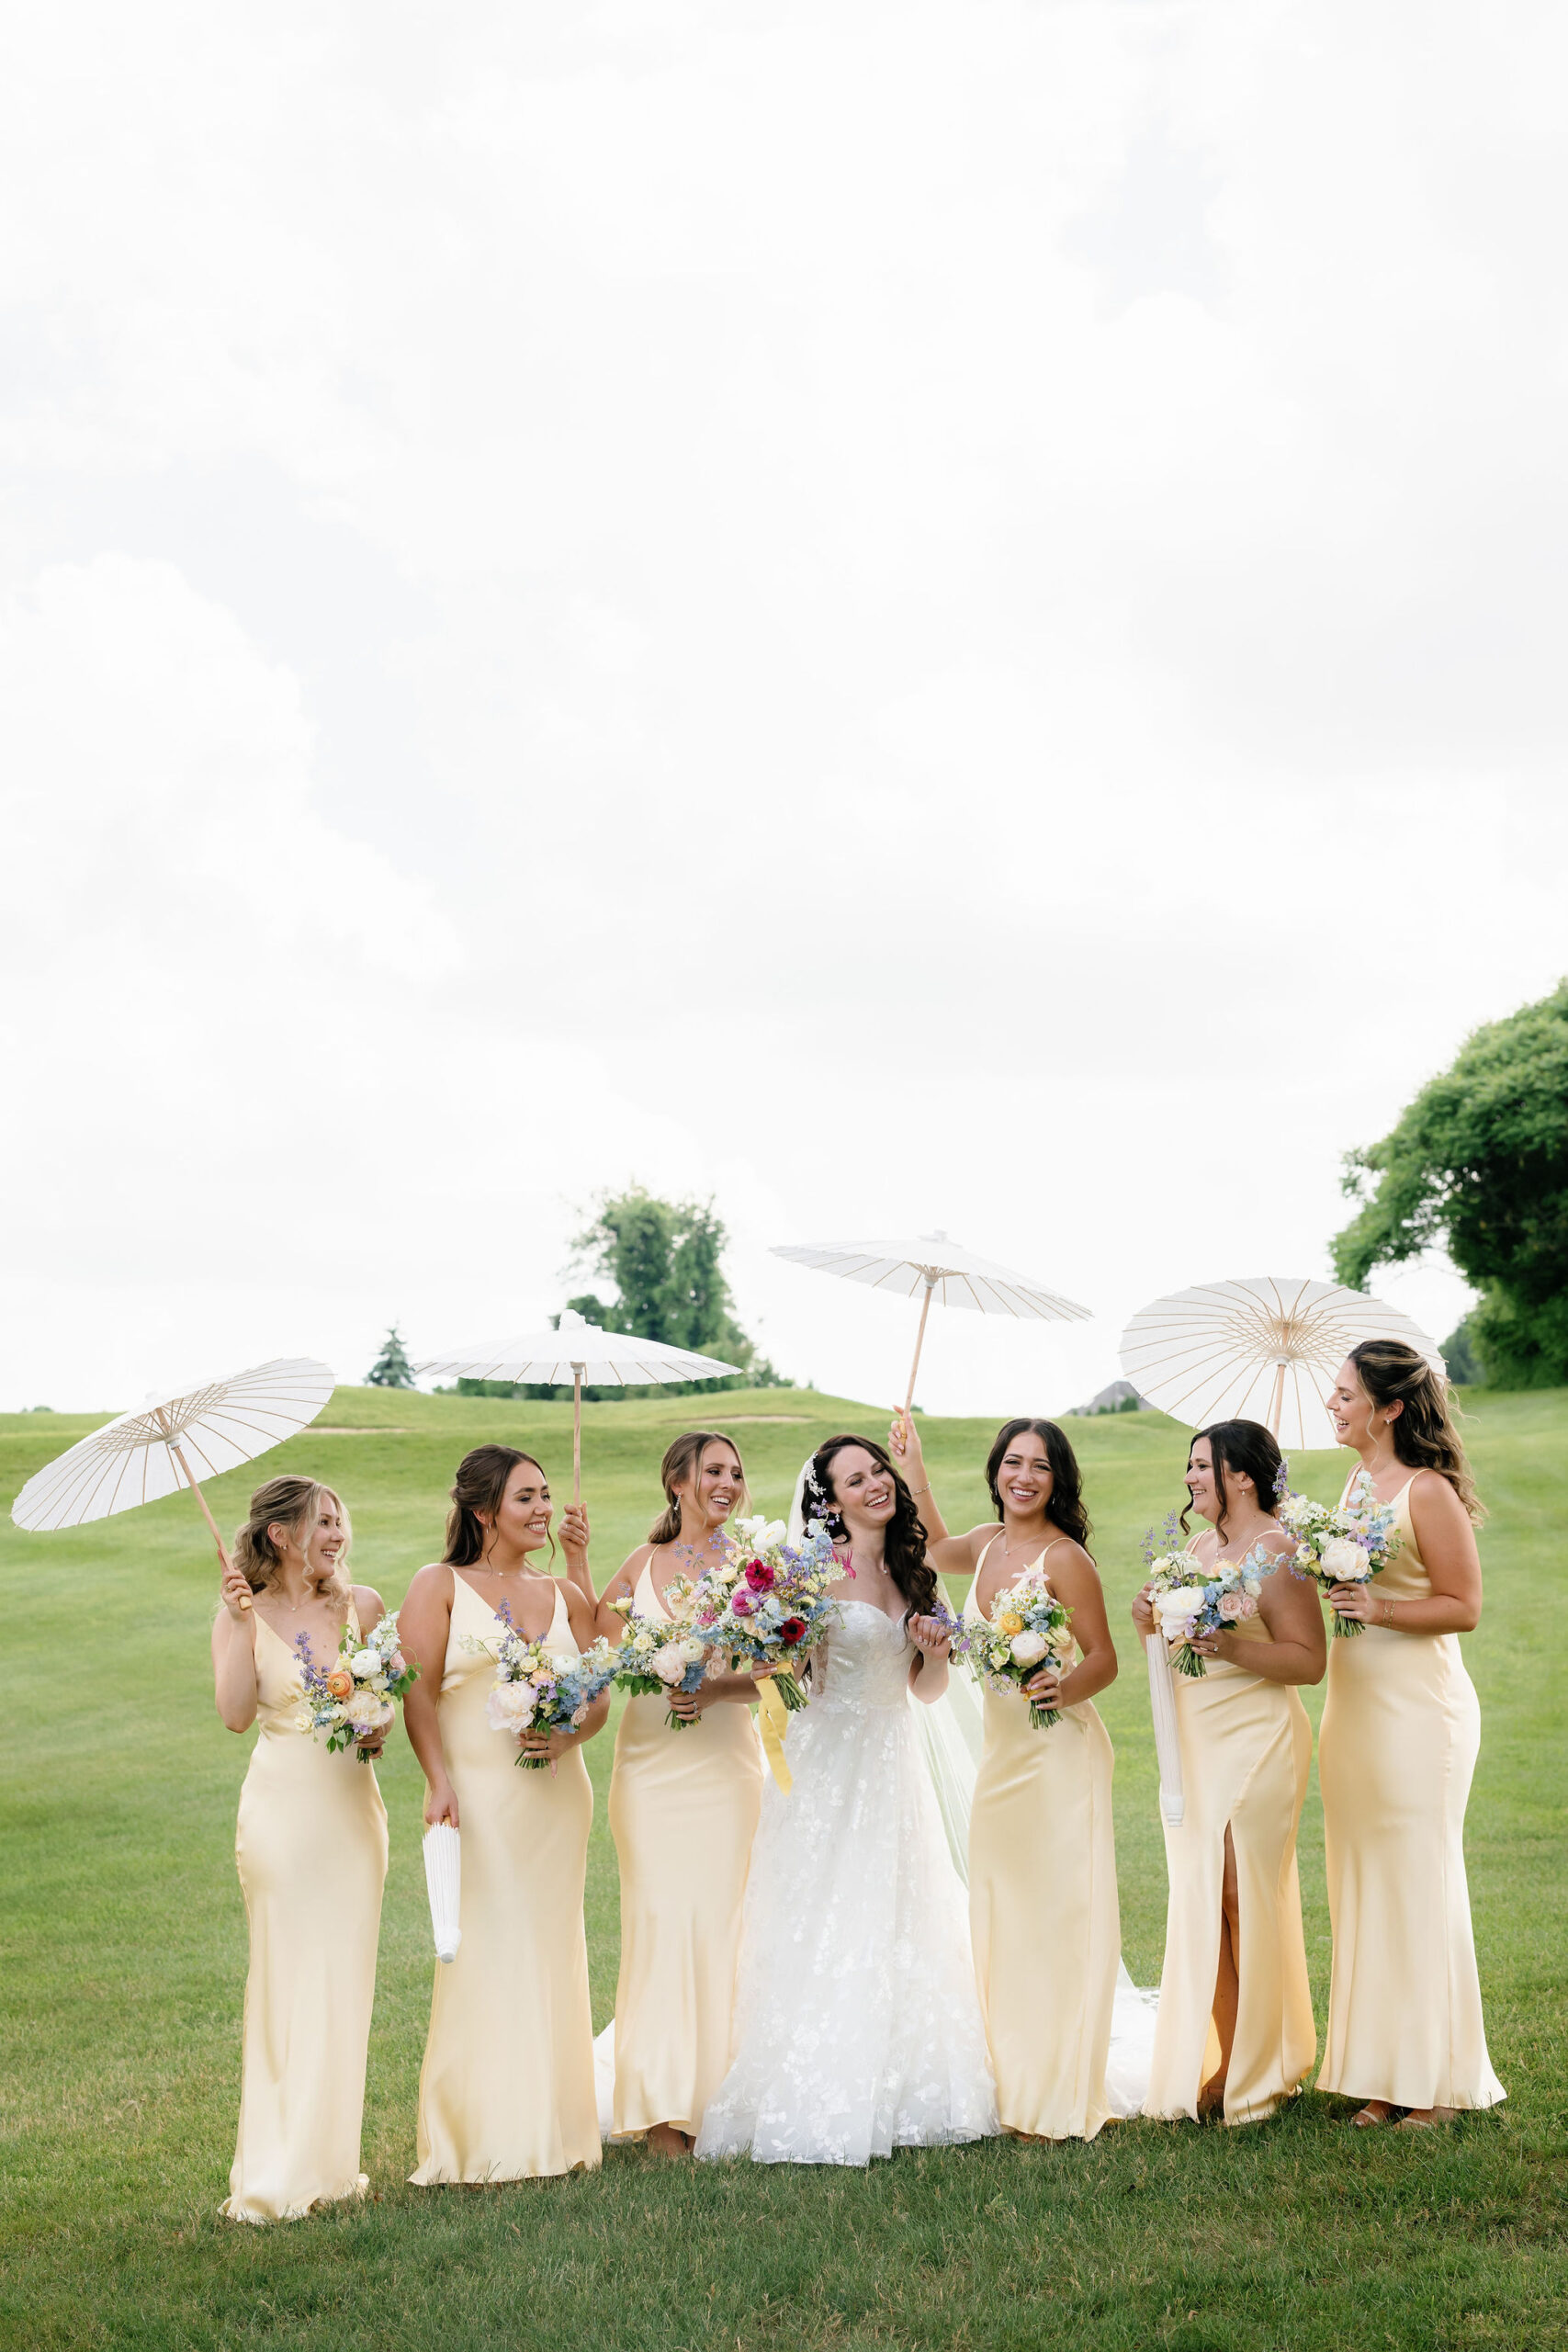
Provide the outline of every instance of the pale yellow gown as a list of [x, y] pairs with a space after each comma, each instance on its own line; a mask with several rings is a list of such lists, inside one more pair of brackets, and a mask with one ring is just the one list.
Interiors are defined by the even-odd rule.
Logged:
[[[1239, 2003], [1223, 2114], [1227, 2125], [1261, 2120], [1300, 2086], [1316, 2054], [1316, 2040], [1304, 1947], [1296, 1852], [1297, 1827], [1308, 1781], [1311, 1727], [1297, 1689], [1264, 1679], [1239, 1665], [1211, 1657], [1202, 1678], [1173, 1677], [1186, 1810], [1180, 1826], [1164, 1826], [1169, 1892], [1166, 1946], [1145, 2115], [1196, 2116], [1200, 2088], [1219, 2066], [1220, 2044], [1212, 2018], [1220, 1952], [1225, 1831], [1229, 1826], [1235, 1856], [1240, 1912]], [[1260, 1615], [1230, 1627], [1246, 1643], [1273, 1639]]]
[[[298, 1660], [289, 1646], [256, 1612], [254, 1635], [259, 1729], [239, 1803], [235, 1853], [249, 1920], [250, 1959], [244, 2002], [243, 2082], [237, 2144], [223, 2214], [257, 2223], [299, 2216], [316, 2205], [362, 2194], [368, 2184], [359, 2166], [367, 2050], [373, 2006], [381, 1900], [388, 1854], [386, 1816], [373, 1766], [297, 1728], [303, 1693]], [[351, 1601], [348, 1623], [355, 1637], [361, 1630]]]
[[[1485, 2109], [1506, 2096], [1491, 2065], [1486, 2046], [1463, 1853], [1463, 1820], [1480, 1742], [1480, 1706], [1455, 1634], [1427, 1634], [1373, 1624], [1355, 1637], [1332, 1637], [1319, 1753], [1333, 1955], [1328, 2025], [1318, 2089], [1407, 2108]], [[1416, 1544], [1407, 1485], [1397, 1499], [1401, 1547], [1369, 1589], [1394, 1600], [1431, 1597], [1431, 1583]]]
[[[414, 2185], [495, 2181], [559, 2174], [600, 2165], [583, 1902], [592, 1793], [581, 1746], [558, 1758], [555, 1773], [518, 1766], [516, 1741], [488, 1724], [484, 1706], [494, 1679], [494, 1658], [464, 1647], [466, 1639], [496, 1641], [502, 1622], [455, 1569], [454, 1598], [438, 1710], [446, 1768], [459, 1804], [461, 1945], [453, 1962], [436, 1964], [429, 2030], [420, 2085]], [[559, 1580], [547, 1641], [552, 1649], [576, 1651]]]
[[[1113, 1749], [1097, 1709], [1088, 1702], [1065, 1710], [1055, 1726], [1031, 1729], [1026, 1698], [987, 1689], [984, 1699], [984, 1747], [972, 1802], [969, 1851], [969, 1907], [975, 1965], [997, 2089], [998, 2114], [1003, 2129], [1048, 2139], [1093, 2138], [1111, 2113], [1104, 2079], [1120, 1956], [1120, 1928], [1111, 1803]], [[964, 1609], [966, 1622], [976, 1623], [983, 1554]]]
[[[732, 2026], [744, 1894], [761, 1799], [762, 1760], [760, 1738], [749, 1707], [730, 1702], [713, 1705], [685, 1730], [671, 1729], [664, 1696], [640, 1696], [626, 1702], [618, 1735], [608, 1804], [620, 1871], [622, 1943], [615, 2030], [614, 2138], [637, 2138], [660, 2122], [695, 2133], [712, 2092], [728, 2073], [735, 2054]], [[637, 1615], [665, 1615], [646, 1564], [634, 1594]]]

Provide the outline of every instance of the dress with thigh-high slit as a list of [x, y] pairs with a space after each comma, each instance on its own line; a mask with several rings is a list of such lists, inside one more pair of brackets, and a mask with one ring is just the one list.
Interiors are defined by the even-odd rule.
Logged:
[[[728, 2072], [734, 2054], [732, 2027], [744, 1894], [761, 1797], [762, 1762], [760, 1738], [749, 1706], [728, 1702], [714, 1704], [683, 1729], [671, 1726], [667, 1697], [631, 1697], [621, 1716], [608, 1806], [620, 1871], [622, 1945], [615, 2024], [614, 2137], [637, 2138], [661, 2122], [695, 2134], [711, 2094]], [[666, 1615], [646, 1564], [634, 1595], [637, 1616]]]
[[[249, 1920], [250, 1963], [245, 1990], [242, 2097], [237, 2142], [224, 2214], [255, 2223], [298, 2217], [320, 2204], [364, 2193], [360, 2149], [367, 2054], [374, 1996], [380, 1911], [388, 1853], [386, 1816], [374, 1767], [349, 1749], [334, 1753], [299, 1728], [303, 1692], [299, 1659], [257, 1611], [254, 1635], [259, 1729], [239, 1804], [235, 1853]], [[347, 1625], [356, 1642], [361, 1629], [351, 1600]]]
[[[1480, 1705], [1455, 1634], [1429, 1634], [1372, 1623], [1358, 1636], [1332, 1638], [1319, 1752], [1333, 1961], [1325, 2058], [1316, 2088], [1408, 2108], [1485, 2109], [1505, 2098], [1486, 2046], [1463, 1849], [1463, 1819], [1480, 1744]], [[1416, 1545], [1409, 1508], [1410, 1481], [1397, 1498], [1400, 1546], [1369, 1589], [1394, 1599], [1431, 1597], [1431, 1582]]]
[[[1221, 1945], [1225, 1833], [1232, 1833], [1239, 1899], [1238, 2012], [1224, 2094], [1224, 2120], [1236, 2124], [1263, 2120], [1299, 2087], [1315, 2058], [1316, 2041], [1304, 1947], [1296, 1850], [1297, 1827], [1308, 1781], [1311, 1727], [1297, 1689], [1265, 1679], [1241, 1665], [1210, 1657], [1201, 1678], [1174, 1677], [1185, 1808], [1180, 1826], [1164, 1825], [1169, 1890], [1166, 1945], [1146, 2115], [1197, 2116], [1200, 2090], [1220, 2063], [1220, 2045], [1213, 2017]], [[1244, 1643], [1273, 1639], [1260, 1615], [1228, 1628]]]
[[[1120, 1927], [1111, 1806], [1112, 1748], [1098, 1711], [1088, 1702], [1065, 1709], [1053, 1727], [1032, 1728], [1028, 1701], [1017, 1692], [987, 1690], [984, 1703], [984, 1747], [973, 1796], [969, 1851], [969, 1909], [976, 1968], [1003, 2129], [1044, 2139], [1093, 2138], [1117, 2107], [1106, 2095], [1106, 2071], [1120, 1960]], [[983, 1617], [977, 1598], [986, 1554], [982, 1554], [964, 1611], [970, 1623]]]
[[[516, 1741], [491, 1726], [484, 1709], [494, 1678], [494, 1654], [468, 1645], [496, 1642], [501, 1621], [457, 1570], [438, 1709], [446, 1768], [459, 1805], [461, 1945], [453, 1962], [438, 1963], [419, 2094], [416, 2185], [508, 2180], [596, 2167], [601, 2161], [583, 1907], [592, 1793], [581, 1745], [558, 1758], [555, 1771], [518, 1766]], [[545, 1641], [552, 1650], [576, 1652], [560, 1582], [554, 1579], [554, 1615]]]

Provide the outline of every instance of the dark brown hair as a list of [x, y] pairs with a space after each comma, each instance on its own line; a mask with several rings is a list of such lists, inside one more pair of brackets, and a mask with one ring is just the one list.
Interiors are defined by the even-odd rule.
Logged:
[[[1225, 1476], [1226, 1470], [1250, 1476], [1254, 1483], [1259, 1510], [1271, 1516], [1280, 1498], [1285, 1464], [1276, 1439], [1263, 1424], [1238, 1418], [1193, 1431], [1188, 1454], [1201, 1439], [1207, 1439], [1211, 1446], [1216, 1496], [1220, 1506], [1214, 1528], [1221, 1544], [1225, 1540], [1225, 1521], [1230, 1505]], [[1191, 1495], [1179, 1520], [1183, 1534], [1187, 1534]]]
[[1081, 1473], [1071, 1445], [1057, 1423], [1043, 1419], [1017, 1418], [1003, 1425], [994, 1441], [986, 1465], [986, 1481], [998, 1519], [1006, 1521], [998, 1487], [999, 1469], [1012, 1442], [1023, 1432], [1033, 1433], [1043, 1442], [1053, 1482], [1045, 1516], [1060, 1532], [1087, 1549], [1091, 1527], [1082, 1498]]
[[666, 1500], [666, 1508], [650, 1529], [649, 1541], [655, 1545], [671, 1544], [682, 1531], [681, 1509], [676, 1488], [681, 1485], [693, 1482], [699, 1473], [704, 1454], [710, 1443], [722, 1442], [730, 1448], [740, 1469], [741, 1504], [749, 1500], [743, 1463], [738, 1446], [723, 1432], [694, 1430], [682, 1433], [667, 1449], [660, 1464], [660, 1479]]
[[341, 1513], [348, 1540], [339, 1556], [333, 1587], [321, 1589], [348, 1589], [341, 1572], [345, 1564], [352, 1537], [347, 1510], [336, 1492], [321, 1483], [299, 1475], [282, 1474], [269, 1480], [252, 1494], [247, 1521], [236, 1532], [232, 1556], [254, 1593], [261, 1591], [274, 1581], [284, 1557], [268, 1532], [269, 1524], [282, 1524], [296, 1532], [315, 1521], [322, 1495], [330, 1496]]
[[[482, 1510], [494, 1516], [502, 1503], [512, 1471], [522, 1463], [531, 1464], [545, 1480], [543, 1465], [530, 1453], [497, 1443], [489, 1443], [471, 1450], [459, 1463], [451, 1491], [452, 1507], [447, 1519], [443, 1563], [463, 1567], [483, 1561], [488, 1532], [477, 1514]], [[556, 1549], [552, 1532], [550, 1545], [552, 1561]]]
[[910, 1490], [889, 1454], [875, 1440], [843, 1432], [820, 1444], [812, 1459], [805, 1499], [807, 1518], [816, 1507], [832, 1536], [841, 1540], [844, 1526], [835, 1508], [831, 1465], [837, 1454], [849, 1446], [862, 1447], [880, 1467], [892, 1475], [895, 1490], [895, 1510], [885, 1537], [885, 1561], [896, 1587], [906, 1602], [905, 1617], [929, 1615], [936, 1605], [939, 1589], [936, 1575], [926, 1557], [927, 1530], [919, 1516]]
[[1485, 1517], [1456, 1427], [1444, 1380], [1419, 1351], [1395, 1340], [1371, 1340], [1352, 1348], [1349, 1358], [1374, 1408], [1385, 1408], [1397, 1401], [1404, 1408], [1386, 1424], [1397, 1460], [1414, 1469], [1431, 1468], [1449, 1481], [1473, 1523]]

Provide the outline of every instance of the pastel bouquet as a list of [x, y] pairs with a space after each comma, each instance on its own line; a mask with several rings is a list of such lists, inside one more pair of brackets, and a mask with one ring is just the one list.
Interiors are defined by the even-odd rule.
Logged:
[[798, 1544], [786, 1543], [784, 1523], [756, 1517], [738, 1521], [719, 1555], [696, 1578], [691, 1605], [690, 1632], [719, 1654], [737, 1662], [739, 1670], [769, 1671], [783, 1705], [793, 1712], [807, 1703], [795, 1672], [830, 1623], [834, 1606], [826, 1590], [842, 1573], [823, 1523], [811, 1521]]
[[[467, 1637], [466, 1646], [496, 1658], [496, 1679], [486, 1700], [486, 1717], [491, 1727], [517, 1740], [529, 1732], [544, 1735], [581, 1728], [592, 1703], [615, 1679], [618, 1654], [606, 1639], [600, 1637], [584, 1652], [548, 1649], [544, 1640], [530, 1640], [512, 1624], [503, 1608], [506, 1629], [501, 1636], [483, 1639]], [[549, 1758], [519, 1751], [514, 1762], [527, 1770], [544, 1769]]]
[[[693, 1579], [678, 1576], [661, 1596], [669, 1615], [659, 1617], [637, 1614], [630, 1598], [611, 1604], [626, 1622], [626, 1634], [616, 1656], [615, 1685], [634, 1696], [692, 1694], [702, 1685], [711, 1651], [707, 1636], [694, 1634], [690, 1619], [696, 1589]], [[671, 1728], [685, 1729], [699, 1718], [681, 1714], [671, 1706], [665, 1720]]]
[[1273, 1570], [1260, 1542], [1238, 1561], [1217, 1561], [1204, 1567], [1190, 1552], [1176, 1548], [1178, 1526], [1173, 1513], [1157, 1537], [1152, 1529], [1145, 1537], [1144, 1551], [1156, 1623], [1178, 1670], [1190, 1678], [1201, 1678], [1207, 1672], [1204, 1658], [1191, 1646], [1195, 1640], [1225, 1631], [1257, 1615], [1263, 1578]]
[[[958, 1633], [954, 1646], [976, 1681], [998, 1692], [1024, 1695], [1023, 1686], [1046, 1665], [1061, 1666], [1071, 1652], [1070, 1613], [1039, 1572], [1030, 1571], [996, 1595], [990, 1620], [968, 1619]], [[1029, 1699], [1029, 1723], [1032, 1728], [1052, 1727], [1061, 1720], [1061, 1710]]]
[[360, 1762], [374, 1761], [365, 1742], [378, 1742], [393, 1720], [397, 1707], [417, 1678], [418, 1671], [400, 1653], [396, 1622], [384, 1615], [367, 1635], [355, 1639], [345, 1623], [341, 1634], [338, 1657], [324, 1673], [311, 1659], [308, 1636], [301, 1632], [294, 1645], [300, 1667], [303, 1703], [298, 1727], [304, 1733], [318, 1737], [324, 1734], [329, 1753], [355, 1746]]
[[[1312, 1578], [1325, 1596], [1336, 1585], [1366, 1582], [1389, 1563], [1401, 1544], [1396, 1529], [1397, 1506], [1378, 1501], [1367, 1472], [1360, 1471], [1342, 1504], [1332, 1508], [1285, 1489], [1277, 1505], [1277, 1517], [1295, 1541], [1292, 1573]], [[1359, 1635], [1364, 1630], [1362, 1623], [1332, 1611], [1332, 1634], [1341, 1637]]]

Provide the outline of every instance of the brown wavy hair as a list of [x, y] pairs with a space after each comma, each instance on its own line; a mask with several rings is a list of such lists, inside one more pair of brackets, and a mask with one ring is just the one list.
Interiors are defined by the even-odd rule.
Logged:
[[1395, 1340], [1372, 1340], [1359, 1344], [1348, 1352], [1363, 1388], [1375, 1408], [1385, 1408], [1397, 1400], [1404, 1409], [1387, 1424], [1397, 1460], [1413, 1469], [1432, 1468], [1450, 1482], [1472, 1522], [1479, 1523], [1485, 1516], [1455, 1422], [1445, 1382], [1419, 1351]]
[[[459, 1463], [450, 1492], [452, 1508], [447, 1516], [443, 1563], [461, 1567], [483, 1562], [487, 1532], [477, 1514], [482, 1510], [494, 1515], [502, 1500], [512, 1471], [521, 1464], [530, 1463], [546, 1481], [545, 1468], [532, 1454], [496, 1442], [472, 1449]], [[553, 1530], [549, 1540], [552, 1564], [556, 1551]]]
[[679, 1435], [667, 1449], [660, 1465], [660, 1479], [667, 1505], [649, 1531], [649, 1541], [656, 1545], [671, 1544], [681, 1532], [681, 1507], [676, 1490], [679, 1486], [693, 1481], [698, 1473], [708, 1444], [720, 1442], [729, 1447], [740, 1467], [740, 1503], [744, 1507], [750, 1499], [743, 1463], [738, 1445], [725, 1432], [694, 1430]]
[[1082, 1498], [1081, 1472], [1069, 1441], [1057, 1424], [1043, 1419], [1017, 1418], [1003, 1425], [994, 1441], [985, 1468], [986, 1482], [998, 1519], [1006, 1521], [998, 1487], [999, 1469], [1013, 1441], [1025, 1431], [1037, 1435], [1043, 1442], [1053, 1483], [1045, 1516], [1063, 1533], [1087, 1550], [1092, 1528]]
[[805, 1501], [808, 1518], [815, 1499], [810, 1490], [814, 1483], [820, 1502], [818, 1506], [830, 1534], [841, 1541], [844, 1528], [834, 1506], [831, 1464], [837, 1454], [848, 1446], [860, 1446], [894, 1479], [895, 1510], [885, 1537], [885, 1560], [895, 1586], [906, 1602], [905, 1617], [929, 1615], [936, 1605], [939, 1589], [936, 1575], [926, 1556], [927, 1531], [917, 1511], [913, 1497], [892, 1458], [875, 1440], [843, 1432], [826, 1441], [812, 1456]]
[[322, 1496], [330, 1497], [343, 1517], [346, 1539], [332, 1585], [320, 1588], [322, 1591], [345, 1592], [349, 1588], [341, 1575], [353, 1540], [349, 1514], [337, 1492], [322, 1483], [299, 1475], [284, 1474], [274, 1477], [252, 1493], [247, 1521], [235, 1533], [231, 1556], [254, 1592], [261, 1592], [275, 1581], [284, 1557], [268, 1532], [270, 1524], [282, 1524], [296, 1533], [317, 1515]]

